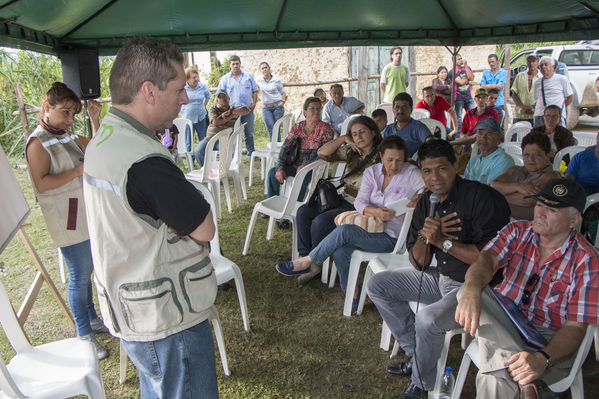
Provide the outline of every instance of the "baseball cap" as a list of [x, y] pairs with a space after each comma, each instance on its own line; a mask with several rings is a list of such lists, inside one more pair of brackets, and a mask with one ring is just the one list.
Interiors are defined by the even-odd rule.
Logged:
[[526, 59], [531, 58], [531, 57], [537, 59], [538, 61], [539, 57], [538, 54], [533, 52], [533, 53], [528, 54], [526, 58]]
[[488, 96], [488, 93], [486, 89], [481, 87], [477, 89], [475, 93], [475, 97], [479, 95], [483, 95]]
[[227, 96], [228, 98], [228, 94], [224, 91], [220, 90], [218, 90], [216, 91], [214, 96], [217, 97], [221, 94], [223, 94]]
[[563, 208], [571, 206], [583, 213], [586, 201], [586, 194], [582, 186], [573, 180], [564, 178], [556, 178], [550, 180], [542, 186], [536, 195], [526, 196], [525, 198], [533, 197], [547, 206], [554, 208]]
[[479, 130], [486, 130], [490, 132], [498, 132], [502, 133], [503, 131], [499, 123], [496, 119], [492, 117], [490, 117], [479, 120], [474, 130], [475, 132]]

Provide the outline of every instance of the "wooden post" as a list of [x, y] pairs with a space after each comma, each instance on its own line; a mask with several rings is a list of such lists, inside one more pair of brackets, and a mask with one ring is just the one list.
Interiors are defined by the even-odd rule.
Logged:
[[358, 89], [357, 98], [366, 104], [368, 99], [368, 46], [361, 46], [358, 50]]
[[[408, 66], [410, 72], [416, 71], [416, 62], [415, 58], [416, 56], [416, 52], [413, 46], [408, 46]], [[408, 92], [412, 97], [416, 104], [417, 92], [417, 79], [412, 75], [408, 85]]]
[[19, 83], [14, 83], [14, 87], [17, 100], [19, 113], [24, 132], [24, 137], [26, 141], [31, 132], [30, 131], [27, 118], [27, 114], [25, 104], [23, 100], [22, 92], [21, 87]]
[[506, 44], [505, 46], [504, 67], [507, 71], [507, 77], [506, 84], [504, 88], [504, 112], [505, 114], [503, 127], [505, 131], [511, 124], [512, 119], [510, 111], [508, 105], [508, 100], [511, 96], [511, 90], [510, 86], [511, 78], [511, 44]]

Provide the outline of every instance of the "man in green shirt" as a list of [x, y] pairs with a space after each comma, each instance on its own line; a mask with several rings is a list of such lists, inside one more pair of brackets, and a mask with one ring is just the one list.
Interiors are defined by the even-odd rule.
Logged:
[[534, 83], [541, 75], [538, 69], [539, 60], [536, 54], [533, 53], [528, 55], [526, 60], [527, 66], [527, 70], [517, 74], [511, 89], [511, 96], [515, 104], [515, 118], [513, 119], [513, 123], [520, 121], [527, 121], [533, 124], [535, 103], [534, 94]]
[[393, 100], [398, 93], [406, 92], [409, 82], [410, 76], [409, 71], [407, 66], [401, 64], [402, 54], [402, 49], [399, 47], [393, 47], [390, 51], [391, 59], [391, 63], [387, 64], [381, 73], [380, 82], [380, 87], [384, 95], [383, 100], [384, 102], [393, 103]]

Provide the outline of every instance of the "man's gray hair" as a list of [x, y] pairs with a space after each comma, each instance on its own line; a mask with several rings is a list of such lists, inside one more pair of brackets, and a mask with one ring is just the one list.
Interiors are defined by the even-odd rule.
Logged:
[[573, 207], [568, 207], [569, 210], [568, 217], [571, 218], [581, 213], [575, 208]]
[[127, 105], [133, 102], [144, 82], [149, 81], [156, 85], [161, 90], [165, 90], [168, 82], [176, 78], [177, 74], [176, 64], [183, 66], [184, 58], [182, 53], [174, 44], [149, 37], [142, 36], [129, 39], [118, 52], [110, 74], [109, 85], [113, 104]]
[[548, 56], [544, 56], [540, 59], [539, 63], [543, 62], [545, 60], [549, 60], [550, 64], [554, 66], [556, 61], [554, 58]]

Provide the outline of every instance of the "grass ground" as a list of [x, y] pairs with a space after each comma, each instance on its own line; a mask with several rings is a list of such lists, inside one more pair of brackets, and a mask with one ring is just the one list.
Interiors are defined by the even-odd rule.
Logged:
[[[218, 355], [217, 368], [220, 396], [225, 398], [388, 398], [403, 390], [408, 381], [385, 373], [384, 368], [390, 361], [387, 353], [378, 348], [382, 318], [369, 301], [362, 315], [349, 318], [342, 316], [343, 294], [338, 285], [331, 290], [317, 279], [305, 286], [298, 286], [295, 279], [279, 275], [273, 267], [277, 262], [289, 259], [291, 250], [291, 230], [276, 230], [272, 240], [265, 241], [267, 219], [258, 219], [248, 255], [242, 257], [241, 252], [253, 204], [265, 197], [256, 168], [254, 181], [259, 183], [249, 189], [248, 200], [228, 214], [223, 200], [223, 218], [219, 224], [221, 245], [225, 256], [237, 263], [242, 270], [248, 303], [251, 331], [244, 332], [235, 288], [219, 292], [216, 302], [222, 321], [231, 376], [224, 376]], [[58, 309], [48, 290], [44, 286], [24, 328], [35, 345], [74, 336], [74, 332]], [[29, 202], [33, 207], [27, 231], [62, 295], [66, 299], [66, 285], [60, 282], [57, 264], [56, 250], [47, 233], [39, 207], [35, 202], [26, 170], [17, 168], [15, 172]], [[6, 274], [0, 278], [7, 287], [14, 307], [18, 308], [35, 274], [35, 269], [21, 241], [15, 238], [0, 257], [0, 261], [5, 263]], [[107, 398], [137, 398], [139, 394], [136, 369], [129, 362], [127, 383], [118, 384], [118, 340], [103, 333], [98, 340], [110, 350], [110, 357], [100, 363]], [[597, 397], [599, 366], [590, 356], [585, 367], [586, 397]], [[456, 338], [447, 364], [458, 369], [462, 354]], [[5, 361], [14, 355], [4, 336], [0, 340], [0, 352]], [[265, 136], [261, 122], [257, 121], [257, 149], [265, 144]], [[472, 375], [465, 386], [463, 397], [474, 397]], [[10, 159], [13, 165], [24, 164], [24, 159]], [[405, 358], [400, 350], [399, 360]]]

